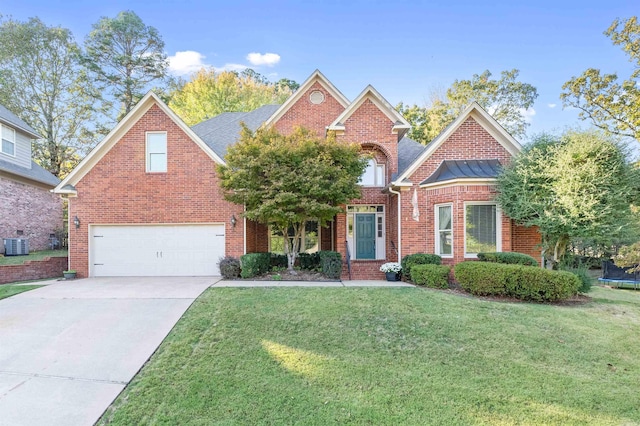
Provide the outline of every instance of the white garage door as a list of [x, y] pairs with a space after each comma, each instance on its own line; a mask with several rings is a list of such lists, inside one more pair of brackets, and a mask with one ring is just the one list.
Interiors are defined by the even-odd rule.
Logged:
[[225, 255], [225, 244], [224, 225], [112, 225], [95, 225], [91, 227], [90, 244], [90, 276], [208, 276], [219, 275], [218, 260]]

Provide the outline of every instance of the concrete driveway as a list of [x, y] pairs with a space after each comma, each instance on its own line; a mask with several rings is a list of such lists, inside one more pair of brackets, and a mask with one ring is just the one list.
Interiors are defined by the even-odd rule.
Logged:
[[149, 358], [194, 300], [208, 287], [219, 280], [215, 277], [174, 277], [170, 278], [94, 278], [65, 282], [59, 282], [0, 301], [0, 425], [92, 425]]

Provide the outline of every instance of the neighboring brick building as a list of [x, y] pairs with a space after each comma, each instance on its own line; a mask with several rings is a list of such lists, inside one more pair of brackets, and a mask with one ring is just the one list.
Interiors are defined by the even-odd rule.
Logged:
[[[362, 197], [349, 203], [325, 229], [312, 222], [308, 223], [302, 243], [304, 250], [335, 250], [351, 257], [353, 279], [382, 278], [379, 266], [384, 262], [397, 261], [404, 255], [417, 252], [440, 253], [448, 263], [474, 257], [477, 250], [522, 251], [539, 257], [536, 246], [540, 239], [536, 231], [520, 227], [502, 215], [492, 200], [495, 194], [495, 177], [501, 165], [507, 163], [522, 147], [476, 104], [472, 105], [437, 138], [426, 147], [405, 137], [410, 124], [370, 85], [351, 103], [318, 70], [282, 105], [267, 105], [247, 113], [224, 113], [189, 129], [155, 94], [149, 93], [57, 188], [55, 192], [69, 196], [70, 246], [70, 263], [80, 276], [123, 275], [213, 275], [218, 273], [216, 265], [219, 256], [259, 251], [277, 251], [282, 237], [271, 233], [268, 227], [242, 219], [242, 207], [223, 201], [214, 164], [222, 162], [228, 146], [237, 141], [241, 122], [254, 130], [263, 125], [273, 126], [282, 133], [289, 133], [296, 126], [305, 126], [323, 137], [331, 131], [339, 141], [358, 142], [373, 157], [362, 179]], [[76, 217], [79, 223], [77, 229], [73, 224]]]
[[32, 140], [42, 138], [34, 130], [18, 117], [0, 104], [0, 253], [4, 253], [3, 238], [23, 238], [28, 239], [30, 251], [50, 249], [50, 236], [63, 228], [63, 204], [59, 196], [50, 192], [60, 181], [59, 179], [32, 161]]

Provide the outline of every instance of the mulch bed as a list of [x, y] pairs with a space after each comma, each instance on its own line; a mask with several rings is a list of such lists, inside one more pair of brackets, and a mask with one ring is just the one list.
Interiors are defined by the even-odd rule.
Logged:
[[341, 281], [334, 279], [330, 279], [319, 272], [304, 270], [295, 271], [295, 275], [286, 270], [285, 271], [271, 272], [244, 280], [249, 281], [309, 281], [332, 282]]

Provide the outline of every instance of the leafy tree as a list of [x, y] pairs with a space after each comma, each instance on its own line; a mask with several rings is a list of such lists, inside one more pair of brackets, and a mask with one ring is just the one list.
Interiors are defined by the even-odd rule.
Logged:
[[127, 114], [143, 96], [152, 82], [158, 82], [166, 79], [168, 62], [164, 47], [164, 41], [155, 27], [145, 25], [141, 18], [132, 11], [122, 11], [114, 18], [103, 17], [93, 26], [93, 30], [88, 34], [85, 40], [85, 52], [83, 56], [85, 65], [95, 74], [97, 81], [103, 85], [103, 90], [110, 92], [121, 105], [118, 120]]
[[623, 21], [615, 20], [605, 33], [612, 40], [614, 45], [620, 46], [629, 57], [629, 61], [635, 64], [635, 68], [629, 79], [620, 81], [616, 73], [604, 74], [599, 69], [591, 68], [586, 70], [579, 77], [573, 77], [563, 85], [563, 92], [561, 96], [565, 107], [574, 107], [580, 109], [580, 118], [591, 120], [595, 126], [617, 135], [634, 138], [640, 142], [640, 89], [638, 85], [640, 81], [640, 26], [635, 16]]
[[637, 242], [632, 245], [621, 247], [618, 255], [614, 257], [615, 264], [619, 267], [625, 268], [626, 272], [629, 273], [640, 272], [640, 242]]
[[446, 92], [445, 98], [437, 97], [431, 100], [430, 104], [424, 107], [416, 105], [411, 106], [400, 103], [396, 108], [412, 125], [412, 129], [409, 134], [410, 137], [424, 144], [428, 143], [441, 133], [444, 128], [456, 119], [471, 102], [477, 102], [485, 109], [514, 137], [523, 137], [528, 126], [524, 114], [534, 103], [538, 95], [536, 88], [529, 84], [517, 80], [519, 72], [516, 68], [509, 71], [502, 71], [500, 79], [491, 79], [492, 73], [487, 70], [480, 74], [476, 74], [469, 80], [456, 80]]
[[343, 209], [339, 206], [351, 199], [360, 197], [359, 180], [367, 165], [367, 159], [360, 155], [359, 145], [353, 144], [337, 143], [334, 138], [320, 139], [309, 130], [298, 128], [289, 136], [282, 135], [273, 129], [260, 129], [253, 133], [244, 126], [239, 142], [230, 147], [225, 159], [226, 164], [217, 167], [225, 199], [234, 203], [245, 205], [245, 217], [270, 226], [275, 231], [287, 236], [293, 229], [292, 238], [285, 238], [284, 250], [288, 257], [288, 267], [291, 272], [300, 248], [299, 244], [307, 220], [317, 220], [322, 227]]
[[169, 105], [188, 125], [193, 125], [224, 112], [250, 111], [267, 104], [284, 102], [292, 93], [288, 86], [270, 84], [264, 77], [254, 71], [250, 72], [246, 70], [239, 74], [231, 71], [217, 73], [213, 70], [203, 68], [192, 76], [191, 80], [172, 93]]
[[19, 116], [44, 137], [33, 144], [33, 157], [36, 162], [56, 176], [64, 177], [84, 155], [94, 139], [94, 121], [100, 112], [93, 107], [97, 90], [91, 83], [80, 65], [78, 56], [79, 48], [69, 30], [58, 27], [49, 27], [37, 18], [32, 18], [25, 22], [20, 22], [9, 19], [0, 23], [0, 102]]
[[293, 80], [285, 78], [281, 78], [276, 84], [276, 86], [290, 88], [291, 92], [295, 92], [300, 86], [300, 84]]
[[543, 253], [555, 263], [560, 261], [572, 239], [591, 239], [597, 242], [611, 241], [628, 233], [635, 225], [630, 205], [638, 200], [638, 170], [626, 160], [626, 153], [612, 137], [600, 131], [570, 131], [559, 137], [544, 135], [539, 136], [517, 156], [511, 164], [505, 167], [498, 180], [498, 193], [497, 200], [505, 214], [524, 226], [537, 226], [542, 235]]

